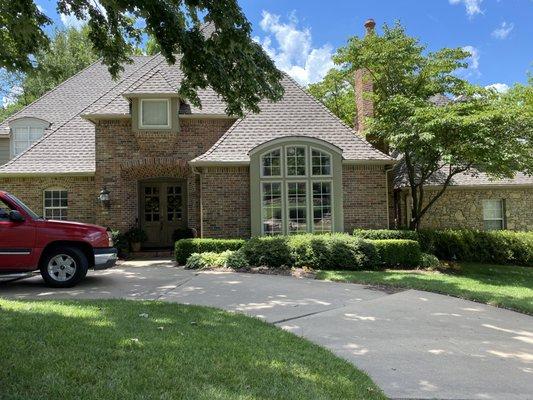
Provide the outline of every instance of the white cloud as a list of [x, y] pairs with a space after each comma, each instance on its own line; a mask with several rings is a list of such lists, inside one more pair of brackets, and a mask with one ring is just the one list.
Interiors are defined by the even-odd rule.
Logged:
[[514, 28], [514, 24], [512, 23], [508, 23], [504, 21], [504, 22], [500, 23], [502, 24], [492, 32], [492, 36], [499, 39], [504, 39], [508, 37], [508, 36]]
[[305, 85], [319, 81], [334, 65], [332, 60], [333, 48], [328, 44], [318, 48], [312, 48], [312, 36], [309, 28], [298, 29], [298, 21], [293, 12], [289, 17], [288, 22], [282, 22], [279, 15], [272, 14], [267, 11], [263, 11], [260, 27], [267, 34], [262, 38], [256, 37], [253, 39], [260, 43], [269, 56], [273, 59], [277, 67], [286, 72], [301, 84]]
[[468, 75], [474, 74], [479, 76], [481, 74], [479, 70], [479, 60], [480, 58], [478, 49], [474, 46], [468, 45], [469, 46], [464, 46], [463, 49], [464, 50], [470, 53], [470, 57], [467, 58], [468, 67], [469, 73]]
[[500, 93], [505, 93], [510, 89], [509, 85], [508, 85], [504, 83], [493, 83], [493, 84], [485, 86], [486, 89], [492, 89]]
[[23, 92], [23, 88], [17, 85], [15, 85], [10, 88], [8, 93], [2, 98], [2, 103], [4, 108], [15, 103], [16, 103], [18, 96], [20, 96]]
[[[60, 18], [62, 22], [65, 27], [69, 28], [73, 27], [74, 28], [79, 29], [86, 24], [88, 17], [86, 13], [83, 19], [79, 19], [73, 14], [68, 14], [70, 15], [60, 13]], [[94, 0], [92, 4], [99, 8], [101, 13], [106, 17], [108, 16], [105, 9], [98, 0]]]
[[483, 0], [449, 0], [449, 3], [453, 5], [464, 3], [467, 15], [470, 17], [472, 17], [477, 14], [481, 14], [483, 13], [480, 7], [481, 4]]

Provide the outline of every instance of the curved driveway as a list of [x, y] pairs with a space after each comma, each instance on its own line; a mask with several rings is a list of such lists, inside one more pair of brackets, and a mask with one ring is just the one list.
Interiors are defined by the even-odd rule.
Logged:
[[167, 260], [127, 262], [111, 270], [90, 273], [85, 281], [73, 289], [53, 290], [45, 287], [39, 277], [0, 286], [0, 297], [33, 299], [90, 298], [152, 299], [213, 306], [257, 316], [324, 346], [367, 372], [389, 397], [396, 399], [478, 399], [533, 400], [533, 317], [455, 298], [413, 290], [390, 294], [360, 285], [335, 283], [287, 277], [231, 273], [186, 271]]

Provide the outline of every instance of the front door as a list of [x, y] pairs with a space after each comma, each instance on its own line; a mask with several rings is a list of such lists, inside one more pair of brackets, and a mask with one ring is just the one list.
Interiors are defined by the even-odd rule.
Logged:
[[181, 228], [186, 228], [187, 224], [186, 212], [187, 208], [186, 195], [186, 180], [168, 179], [162, 179], [145, 181], [140, 184], [140, 219], [142, 229], [146, 232], [148, 239], [143, 246], [147, 248], [164, 247], [169, 247], [173, 245], [172, 237], [175, 230]]

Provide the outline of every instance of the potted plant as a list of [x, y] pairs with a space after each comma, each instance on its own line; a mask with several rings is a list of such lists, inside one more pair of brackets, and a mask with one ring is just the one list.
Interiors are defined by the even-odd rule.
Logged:
[[131, 248], [133, 252], [137, 252], [140, 251], [142, 243], [146, 241], [147, 239], [147, 235], [145, 231], [139, 227], [134, 227], [127, 231], [126, 236], [130, 244]]

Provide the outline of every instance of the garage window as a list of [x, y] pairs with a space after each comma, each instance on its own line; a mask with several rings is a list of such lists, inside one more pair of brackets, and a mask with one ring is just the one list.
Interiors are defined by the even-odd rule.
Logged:
[[59, 188], [52, 188], [44, 191], [44, 216], [46, 219], [63, 220], [68, 220], [68, 194], [67, 190]]

